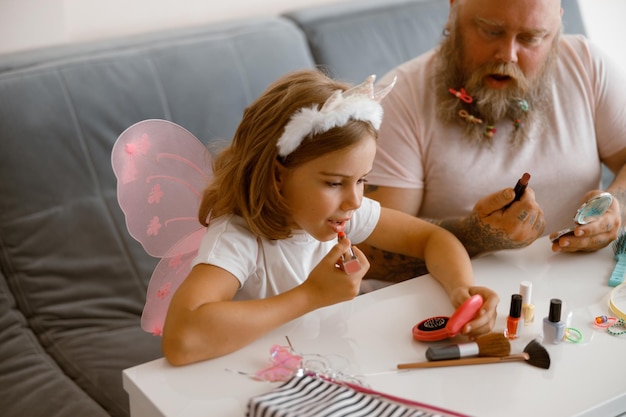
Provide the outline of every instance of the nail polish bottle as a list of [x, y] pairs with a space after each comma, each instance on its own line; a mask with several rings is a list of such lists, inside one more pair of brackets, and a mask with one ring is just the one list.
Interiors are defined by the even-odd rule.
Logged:
[[554, 298], [550, 300], [549, 315], [543, 319], [543, 333], [544, 343], [548, 343], [559, 344], [563, 340], [565, 328], [565, 323], [561, 319], [562, 300]]
[[522, 295], [518, 294], [512, 294], [511, 299], [510, 312], [506, 324], [506, 328], [504, 334], [508, 339], [514, 339], [518, 337], [518, 329], [519, 321], [521, 316], [522, 304]]
[[532, 303], [532, 282], [528, 281], [522, 281], [520, 284], [520, 293], [522, 296], [522, 315], [524, 323], [524, 326], [530, 326], [534, 321], [534, 313], [535, 307]]

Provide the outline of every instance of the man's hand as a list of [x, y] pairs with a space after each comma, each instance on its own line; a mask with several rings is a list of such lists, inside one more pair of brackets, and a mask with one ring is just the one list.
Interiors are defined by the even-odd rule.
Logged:
[[[485, 252], [507, 249], [521, 248], [529, 245], [542, 235], [545, 225], [543, 212], [535, 200], [535, 194], [531, 187], [527, 187], [519, 201], [513, 201], [516, 195], [511, 187], [484, 197], [477, 202], [469, 216], [453, 232], [464, 244], [472, 256]], [[505, 207], [512, 202], [511, 206]]]
[[[574, 228], [574, 234], [561, 237], [551, 245], [554, 252], [575, 252], [579, 251], [590, 252], [598, 250], [605, 247], [618, 237], [621, 224], [620, 206], [617, 199], [613, 198], [611, 205], [605, 213], [601, 217], [594, 221], [585, 225], [579, 225]], [[600, 190], [594, 190], [586, 193], [583, 202], [603, 192]], [[550, 235], [550, 239], [554, 239], [558, 232], [555, 232]]]

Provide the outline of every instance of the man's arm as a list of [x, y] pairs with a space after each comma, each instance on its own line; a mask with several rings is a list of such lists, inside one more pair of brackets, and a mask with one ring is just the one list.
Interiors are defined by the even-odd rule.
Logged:
[[626, 148], [621, 151], [604, 160], [605, 165], [615, 174], [615, 178], [606, 190], [613, 195], [613, 197], [617, 199], [620, 206], [620, 216], [621, 224], [626, 224]]
[[[478, 201], [471, 214], [466, 217], [441, 219], [422, 219], [446, 229], [453, 233], [463, 244], [471, 257], [496, 250], [526, 247], [540, 236], [545, 225], [542, 212], [534, 198], [534, 193], [529, 186], [520, 200], [505, 210], [502, 208], [513, 200], [514, 192], [511, 187], [485, 197]], [[370, 260], [371, 267], [366, 278], [392, 282], [399, 282], [428, 272], [422, 260], [386, 252], [367, 245], [358, 245]], [[408, 189], [368, 185], [365, 192], [368, 197], [380, 202], [382, 206], [394, 209], [417, 216], [422, 203], [423, 191], [419, 189]]]

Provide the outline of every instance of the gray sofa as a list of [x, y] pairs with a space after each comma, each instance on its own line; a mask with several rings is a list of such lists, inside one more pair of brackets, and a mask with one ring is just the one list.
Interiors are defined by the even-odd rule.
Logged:
[[[110, 163], [111, 146], [123, 130], [138, 121], [151, 118], [167, 119], [182, 125], [206, 143], [231, 137], [246, 106], [280, 75], [299, 68], [322, 66], [337, 78], [355, 82], [372, 73], [382, 75], [394, 66], [437, 44], [448, 12], [448, 0], [370, 0], [298, 10], [281, 16], [215, 24], [92, 43], [55, 47], [0, 57], [0, 412], [3, 417], [129, 416], [128, 399], [122, 385], [121, 370], [160, 357], [160, 339], [143, 332], [138, 325], [148, 280], [156, 263], [126, 231], [125, 221], [116, 199], [116, 183]], [[576, 2], [564, 0], [566, 31], [584, 32]]]

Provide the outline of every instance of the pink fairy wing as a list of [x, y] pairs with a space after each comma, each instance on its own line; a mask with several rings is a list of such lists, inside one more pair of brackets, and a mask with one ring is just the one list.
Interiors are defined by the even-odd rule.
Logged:
[[139, 122], [128, 128], [119, 136], [112, 150], [112, 166], [118, 181], [117, 191], [118, 201], [125, 215], [127, 227], [131, 236], [141, 243], [148, 254], [161, 259], [152, 276], [148, 290], [146, 304], [142, 318], [142, 329], [155, 334], [161, 334], [164, 319], [171, 296], [190, 271], [190, 261], [195, 257], [205, 228], [199, 223], [197, 215], [202, 193], [212, 178], [211, 157], [206, 147], [190, 132], [178, 125], [168, 121], [154, 119]]
[[172, 246], [201, 227], [197, 217], [198, 209], [202, 194], [211, 179], [211, 157], [206, 147], [188, 131], [180, 126], [168, 121], [155, 119], [138, 122], [124, 131], [117, 140], [112, 150], [112, 163], [114, 172], [118, 180], [117, 194], [119, 203], [126, 217], [127, 228], [132, 236], [141, 243], [147, 253], [155, 257], [163, 257]]
[[202, 237], [206, 232], [206, 228], [202, 227], [183, 239], [177, 244], [160, 260], [153, 273], [147, 290], [146, 301], [141, 319], [141, 326], [145, 331], [157, 336], [161, 336], [168, 307], [175, 291], [187, 276], [191, 269], [190, 263], [196, 255]]

